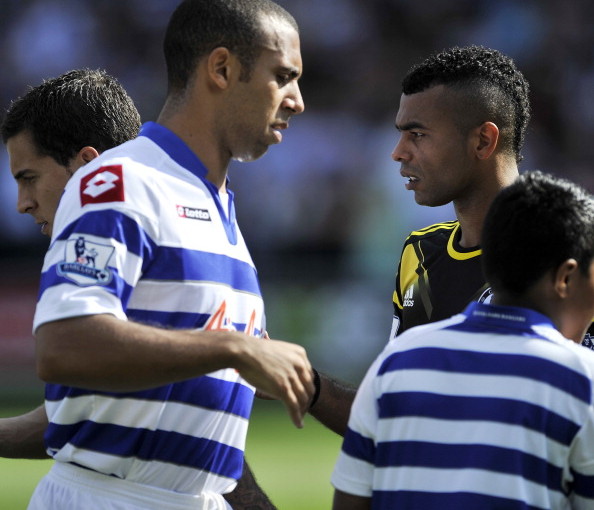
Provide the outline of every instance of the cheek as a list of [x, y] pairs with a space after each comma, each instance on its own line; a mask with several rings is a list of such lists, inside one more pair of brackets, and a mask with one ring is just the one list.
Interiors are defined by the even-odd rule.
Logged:
[[49, 187], [45, 189], [39, 193], [39, 200], [43, 202], [42, 206], [49, 207], [56, 209], [61, 197], [63, 193], [66, 182], [63, 183], [63, 185], [58, 182], [53, 186]]

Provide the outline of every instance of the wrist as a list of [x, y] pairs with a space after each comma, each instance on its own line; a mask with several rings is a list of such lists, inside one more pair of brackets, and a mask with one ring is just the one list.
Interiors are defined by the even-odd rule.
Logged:
[[313, 375], [313, 381], [315, 389], [312, 399], [309, 406], [308, 410], [312, 410], [319, 398], [321, 389], [321, 379], [319, 374], [317, 370], [312, 367]]

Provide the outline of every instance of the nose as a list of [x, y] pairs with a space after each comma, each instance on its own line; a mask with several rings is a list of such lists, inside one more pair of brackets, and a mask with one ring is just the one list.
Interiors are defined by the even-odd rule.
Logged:
[[298, 84], [294, 81], [293, 92], [285, 98], [285, 107], [292, 111], [294, 115], [295, 114], [299, 114], [303, 112], [305, 107], [302, 95]]
[[20, 214], [24, 214], [28, 213], [31, 214], [35, 208], [36, 204], [32, 197], [26, 193], [19, 189], [17, 200], [17, 210]]
[[404, 136], [400, 135], [393, 150], [391, 156], [394, 161], [399, 162], [405, 161], [408, 157], [407, 153], [404, 146]]

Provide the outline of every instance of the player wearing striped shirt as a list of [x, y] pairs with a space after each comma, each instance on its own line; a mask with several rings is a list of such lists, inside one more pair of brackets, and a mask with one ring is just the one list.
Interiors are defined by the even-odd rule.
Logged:
[[253, 160], [262, 155], [271, 144], [280, 142], [290, 117], [304, 110], [298, 85], [301, 63], [297, 26], [288, 12], [269, 0], [231, 1], [186, 0], [173, 12], [164, 41], [169, 83], [168, 98], [156, 123], [145, 123], [139, 138], [107, 152], [76, 173], [67, 186], [56, 215], [51, 245], [45, 260], [34, 327], [37, 340], [38, 371], [47, 384], [46, 400], [50, 423], [45, 441], [57, 462], [37, 488], [29, 508], [124, 508], [128, 509], [229, 508], [221, 495], [232, 490], [241, 474], [246, 430], [255, 387], [284, 402], [298, 427], [313, 390], [311, 368], [301, 347], [281, 341], [255, 339], [264, 332], [264, 312], [256, 272], [235, 220], [232, 192], [226, 188], [229, 159]]
[[463, 313], [442, 321], [410, 329], [388, 344], [369, 370], [355, 398], [344, 443], [332, 477], [335, 491], [334, 509], [346, 510], [409, 508], [554, 509], [594, 509], [594, 353], [578, 345], [594, 314], [594, 198], [576, 185], [539, 172], [526, 173], [496, 197], [485, 220], [483, 235], [483, 267], [493, 290], [492, 303], [471, 303]]
[[[407, 179], [406, 188], [414, 193], [415, 201], [422, 206], [435, 207], [452, 203], [458, 221], [435, 226], [413, 233], [407, 240], [403, 251], [394, 295], [395, 311], [390, 338], [414, 325], [430, 322], [461, 312], [471, 299], [483, 296], [484, 282], [480, 269], [479, 247], [483, 220], [491, 202], [499, 190], [513, 182], [519, 175], [518, 167], [530, 114], [528, 83], [512, 59], [497, 50], [476, 46], [450, 48], [430, 56], [411, 68], [402, 81], [402, 94], [394, 125], [401, 135], [392, 153], [392, 159], [400, 164], [400, 174]], [[318, 401], [311, 411], [314, 416], [337, 432], [344, 433], [354, 393], [347, 386], [339, 387], [322, 376]]]
[[[411, 233], [404, 244], [398, 270], [393, 298], [394, 310], [394, 323], [391, 338], [415, 326], [448, 318], [463, 309], [472, 301], [489, 302], [491, 294], [491, 288], [486, 282], [481, 266], [481, 250], [479, 246], [467, 248], [460, 245], [460, 222], [450, 221], [429, 226]], [[591, 324], [582, 342], [585, 347], [594, 348], [594, 326]]]

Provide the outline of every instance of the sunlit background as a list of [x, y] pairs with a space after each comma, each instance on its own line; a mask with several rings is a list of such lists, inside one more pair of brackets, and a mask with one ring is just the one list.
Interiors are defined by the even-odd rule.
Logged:
[[[304, 71], [301, 86], [306, 105], [306, 112], [293, 120], [283, 142], [255, 163], [231, 165], [231, 187], [236, 193], [238, 218], [257, 265], [267, 306], [268, 329], [272, 337], [294, 341], [306, 346], [315, 366], [355, 384], [388, 337], [392, 312], [391, 298], [400, 247], [409, 231], [454, 216], [450, 207], [433, 209], [416, 206], [390, 156], [398, 137], [393, 125], [400, 94], [400, 81], [408, 68], [431, 53], [453, 45], [480, 44], [495, 48], [513, 57], [530, 82], [533, 113], [521, 170], [538, 168], [568, 177], [594, 191], [594, 3], [589, 0], [423, 0], [279, 0], [300, 22]], [[3, 111], [12, 100], [45, 79], [79, 67], [102, 68], [119, 79], [133, 97], [144, 120], [154, 120], [164, 99], [165, 77], [161, 46], [165, 25], [178, 0], [0, 0], [0, 107]], [[6, 151], [0, 146], [0, 352], [0, 404], [28, 397], [39, 400], [42, 388], [34, 376], [31, 328], [40, 266], [47, 242], [31, 219], [15, 213], [16, 187], [9, 173]]]
[[[391, 297], [396, 263], [404, 237], [411, 230], [453, 216], [450, 207], [432, 209], [416, 206], [389, 154], [398, 139], [393, 124], [400, 93], [400, 80], [409, 67], [430, 53], [452, 45], [483, 44], [512, 55], [530, 82], [533, 113], [522, 169], [538, 168], [565, 175], [593, 189], [594, 131], [594, 4], [586, 0], [547, 1], [431, 0], [416, 2], [401, 0], [279, 0], [300, 22], [305, 73], [301, 83], [307, 111], [293, 120], [281, 146], [275, 146], [258, 162], [231, 165], [231, 187], [236, 193], [239, 222], [258, 266], [267, 308], [270, 335], [304, 344], [316, 366], [355, 383], [388, 336], [391, 318]], [[42, 80], [77, 67], [101, 68], [117, 77], [129, 91], [145, 120], [155, 120], [164, 97], [165, 76], [161, 45], [165, 24], [178, 0], [1, 0], [0, 23], [0, 108]], [[0, 234], [1, 287], [0, 300], [0, 363], [12, 372], [30, 373], [32, 357], [30, 321], [34, 305], [38, 271], [47, 242], [31, 219], [15, 212], [15, 186], [8, 171], [4, 146], [0, 147], [0, 213], [4, 221]]]

